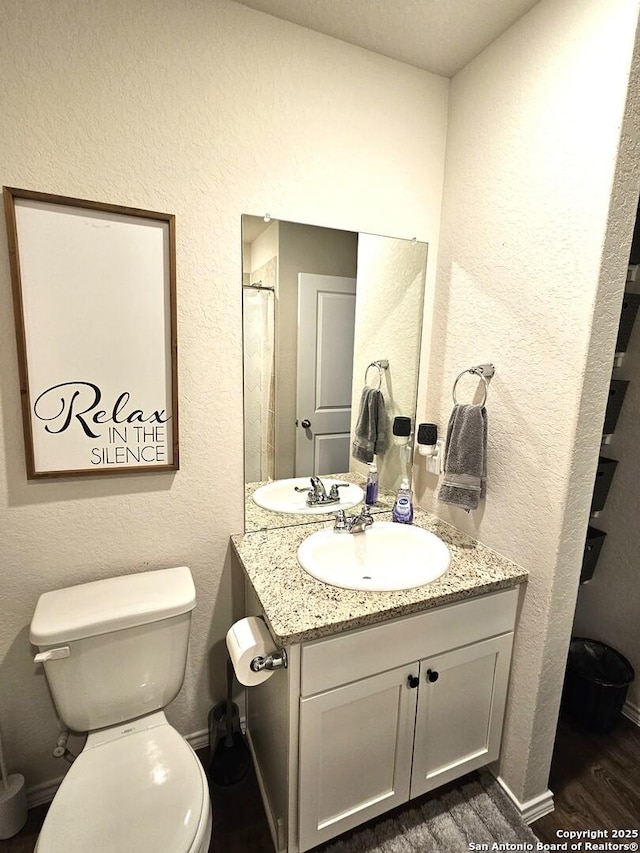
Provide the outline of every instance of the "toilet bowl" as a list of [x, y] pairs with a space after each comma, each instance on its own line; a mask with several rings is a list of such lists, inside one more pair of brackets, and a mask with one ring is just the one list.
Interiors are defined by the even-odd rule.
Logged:
[[160, 712], [129, 725], [119, 726], [89, 736], [85, 747], [68, 772], [51, 805], [35, 849], [39, 853], [149, 853], [207, 853], [211, 834], [211, 814], [207, 780], [201, 764], [191, 748]]
[[163, 709], [179, 692], [184, 675], [191, 610], [195, 605], [195, 592], [189, 570], [183, 567], [104, 580], [44, 594], [39, 600], [31, 625], [31, 641], [41, 649], [35, 660], [43, 663], [56, 708], [62, 720], [74, 731], [88, 731], [86, 744], [67, 772], [50, 807], [35, 848], [38, 853], [208, 853], [212, 823], [207, 777], [194, 751], [166, 719]]

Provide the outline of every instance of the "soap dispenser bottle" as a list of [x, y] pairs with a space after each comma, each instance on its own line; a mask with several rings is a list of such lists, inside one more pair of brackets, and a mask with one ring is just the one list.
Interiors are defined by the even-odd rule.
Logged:
[[369, 470], [365, 488], [365, 505], [370, 506], [376, 504], [378, 497], [378, 478], [377, 465], [375, 459], [369, 464]]
[[407, 478], [403, 478], [395, 500], [392, 512], [392, 521], [407, 524], [412, 524], [414, 514], [411, 489]]

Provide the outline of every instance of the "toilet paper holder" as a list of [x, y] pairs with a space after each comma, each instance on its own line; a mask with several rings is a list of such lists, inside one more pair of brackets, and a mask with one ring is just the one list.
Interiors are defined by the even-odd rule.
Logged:
[[286, 669], [288, 665], [286, 650], [282, 648], [266, 656], [257, 656], [253, 658], [250, 664], [250, 669], [254, 672], [260, 672], [264, 670], [271, 671], [282, 669]]

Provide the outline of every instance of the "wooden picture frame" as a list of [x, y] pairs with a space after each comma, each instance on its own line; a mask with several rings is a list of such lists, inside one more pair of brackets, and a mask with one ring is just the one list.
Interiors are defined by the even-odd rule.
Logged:
[[173, 215], [8, 187], [3, 187], [14, 305], [27, 472], [28, 479], [171, 471], [179, 469], [177, 377], [175, 219]]

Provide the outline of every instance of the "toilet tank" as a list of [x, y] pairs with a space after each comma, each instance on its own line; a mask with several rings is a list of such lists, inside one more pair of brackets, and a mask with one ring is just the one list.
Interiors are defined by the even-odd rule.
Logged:
[[183, 683], [188, 646], [191, 612], [195, 606], [195, 589], [190, 571], [186, 566], [111, 578], [44, 593], [38, 600], [31, 625], [30, 640], [40, 651], [35, 660], [42, 660], [54, 703], [62, 721], [73, 731], [89, 731], [117, 724], [162, 709], [176, 697]]

